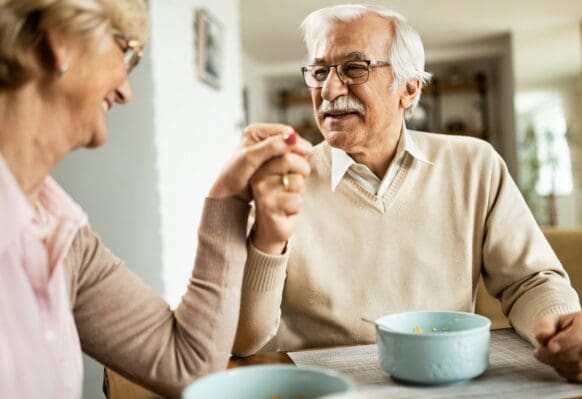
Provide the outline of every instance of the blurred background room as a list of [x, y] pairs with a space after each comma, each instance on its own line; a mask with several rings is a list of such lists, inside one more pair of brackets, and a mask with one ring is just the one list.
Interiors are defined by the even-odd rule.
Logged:
[[[148, 0], [152, 35], [142, 62], [130, 78], [135, 100], [109, 112], [109, 142], [99, 150], [75, 152], [55, 169], [54, 176], [88, 213], [92, 224], [108, 246], [174, 306], [178, 303], [189, 278], [196, 247], [196, 232], [203, 199], [217, 173], [238, 142], [243, 127], [250, 122], [286, 122], [314, 143], [321, 140], [313, 119], [308, 93], [299, 69], [307, 61], [299, 26], [305, 15], [318, 8], [347, 2], [324, 0]], [[419, 32], [425, 44], [428, 71], [434, 73], [433, 82], [425, 89], [419, 107], [407, 125], [420, 130], [478, 137], [491, 143], [505, 160], [540, 225], [564, 228], [582, 228], [582, 0], [436, 0], [367, 1], [368, 4], [383, 4], [403, 14]], [[85, 357], [84, 398], [101, 398], [102, 366]]]

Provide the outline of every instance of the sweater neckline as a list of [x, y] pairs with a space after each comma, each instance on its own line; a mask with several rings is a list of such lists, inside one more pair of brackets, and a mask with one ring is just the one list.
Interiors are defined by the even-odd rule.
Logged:
[[413, 161], [413, 157], [409, 154], [405, 152], [405, 157], [403, 163], [388, 190], [381, 196], [371, 193], [358, 184], [356, 179], [347, 173], [337, 186], [336, 191], [346, 189], [357, 195], [356, 196], [361, 200], [363, 205], [366, 205], [376, 210], [381, 213], [386, 213], [392, 205], [397, 194], [398, 194]]

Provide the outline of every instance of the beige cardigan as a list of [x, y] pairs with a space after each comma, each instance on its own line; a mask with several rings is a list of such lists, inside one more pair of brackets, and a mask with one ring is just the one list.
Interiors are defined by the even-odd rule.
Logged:
[[331, 161], [329, 144], [317, 146], [311, 159], [312, 172], [306, 183], [304, 204], [287, 255], [269, 256], [250, 246], [243, 285], [241, 312], [234, 353], [245, 356], [260, 350], [271, 340], [268, 349], [293, 350], [309, 347], [370, 343], [375, 341], [375, 330], [361, 321], [362, 316], [373, 319], [385, 314], [410, 310], [438, 310], [473, 311], [478, 281], [482, 274], [489, 293], [501, 300], [504, 312], [519, 334], [533, 341], [533, 324], [536, 317], [544, 313], [564, 313], [580, 310], [579, 300], [563, 268], [536, 223], [501, 158], [488, 143], [474, 139], [410, 131], [411, 137], [429, 162], [421, 162], [407, 153], [402, 166], [388, 191], [380, 197], [367, 192], [347, 173], [333, 193], [330, 187]]
[[65, 260], [65, 271], [71, 304], [83, 351], [124, 376], [150, 389], [166, 396], [178, 397], [185, 386], [193, 380], [208, 373], [225, 368], [230, 354], [239, 313], [240, 290], [247, 253], [245, 239], [249, 205], [234, 199], [220, 200], [206, 199], [198, 235], [198, 249], [194, 268], [187, 291], [177, 309], [173, 312], [164, 300], [130, 270], [106, 248], [89, 226], [79, 231]]

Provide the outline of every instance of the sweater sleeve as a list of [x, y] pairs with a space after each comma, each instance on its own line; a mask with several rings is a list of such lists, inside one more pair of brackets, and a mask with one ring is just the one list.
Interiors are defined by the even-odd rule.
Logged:
[[289, 247], [283, 255], [272, 255], [262, 252], [253, 246], [249, 239], [248, 244], [248, 256], [246, 264], [241, 297], [241, 305], [239, 322], [232, 354], [239, 356], [248, 356], [257, 352], [272, 338], [277, 334], [281, 316], [281, 305], [289, 252]]
[[246, 258], [246, 227], [249, 205], [234, 199], [206, 199], [198, 235], [198, 248], [194, 268], [185, 294], [176, 310], [172, 312], [167, 303], [111, 253], [88, 226], [80, 231], [72, 247], [72, 258], [76, 260], [76, 289], [73, 310], [83, 350], [89, 355], [128, 378], [164, 396], [177, 397], [185, 386], [198, 377], [226, 367], [234, 339], [238, 318], [243, 269]]
[[485, 225], [483, 249], [483, 275], [486, 288], [492, 295], [501, 300], [503, 311], [516, 331], [535, 345], [534, 324], [537, 317], [548, 313], [563, 314], [580, 310], [579, 299], [576, 292], [571, 286], [566, 272], [544, 236], [501, 158], [492, 151], [491, 180], [489, 185], [488, 208]]

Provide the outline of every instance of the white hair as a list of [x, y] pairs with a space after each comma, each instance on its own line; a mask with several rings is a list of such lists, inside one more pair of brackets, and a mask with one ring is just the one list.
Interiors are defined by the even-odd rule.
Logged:
[[388, 54], [388, 59], [392, 65], [394, 81], [393, 89], [412, 81], [420, 81], [419, 90], [411, 106], [405, 110], [406, 118], [412, 114], [420, 99], [422, 87], [430, 81], [431, 74], [425, 71], [425, 59], [424, 48], [419, 34], [411, 27], [403, 16], [396, 12], [386, 8], [377, 6], [353, 4], [347, 4], [323, 8], [313, 12], [306, 17], [301, 26], [309, 55], [311, 56], [315, 41], [327, 25], [331, 23], [347, 23], [369, 14], [374, 14], [391, 21], [394, 32], [394, 39], [391, 44]]

